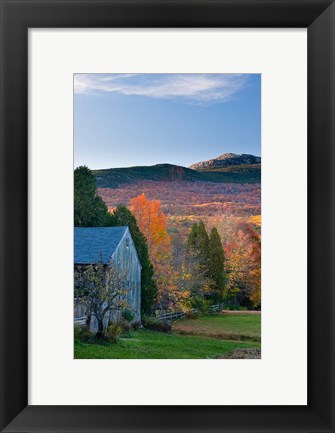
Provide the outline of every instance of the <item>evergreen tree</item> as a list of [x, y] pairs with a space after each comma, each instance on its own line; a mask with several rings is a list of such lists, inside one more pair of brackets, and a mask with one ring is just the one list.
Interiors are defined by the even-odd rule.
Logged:
[[222, 245], [220, 236], [216, 228], [214, 226], [211, 230], [209, 240], [209, 264], [208, 268], [209, 272], [209, 276], [212, 281], [212, 298], [217, 302], [223, 301], [222, 300], [224, 289], [225, 280], [224, 263], [224, 251]]
[[198, 223], [193, 224], [187, 241], [187, 250], [188, 254], [194, 256], [198, 263], [199, 270], [207, 282], [209, 289], [207, 289], [207, 297], [211, 298], [214, 302], [220, 302], [223, 297], [225, 283], [224, 262], [224, 253], [220, 236], [215, 226], [211, 229], [210, 236], [208, 236], [203, 220]]
[[101, 227], [110, 225], [110, 215], [106, 206], [101, 197], [97, 194], [95, 180], [94, 176], [91, 171], [87, 166], [80, 166], [74, 170], [74, 226], [79, 227]]
[[148, 251], [147, 240], [140, 230], [134, 216], [127, 207], [123, 205], [119, 205], [115, 210], [111, 216], [111, 225], [116, 226], [128, 226], [130, 231], [142, 266], [141, 277], [141, 309], [143, 314], [152, 314], [152, 307], [156, 299], [157, 293], [157, 288], [153, 278], [153, 267], [148, 255]]
[[187, 244], [188, 246], [188, 252], [194, 254], [199, 261], [200, 265], [206, 269], [206, 274], [208, 269], [209, 251], [209, 238], [204, 225], [203, 220], [198, 223], [194, 223], [191, 228], [191, 231], [189, 235]]
[[191, 229], [189, 236], [188, 235], [187, 246], [188, 252], [192, 251], [190, 250], [195, 250], [197, 245], [198, 231], [198, 225], [197, 223], [193, 223]]
[[210, 244], [208, 235], [203, 221], [200, 221], [198, 225], [198, 234], [197, 239], [198, 237], [197, 243], [198, 241], [199, 256], [202, 261], [203, 261], [204, 265], [208, 266], [209, 254], [209, 250]]

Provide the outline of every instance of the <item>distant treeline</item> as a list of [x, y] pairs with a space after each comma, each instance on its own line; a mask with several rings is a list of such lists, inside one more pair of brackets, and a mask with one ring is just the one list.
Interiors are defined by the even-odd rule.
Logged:
[[141, 166], [125, 168], [115, 168], [100, 170], [95, 170], [92, 172], [96, 179], [96, 186], [99, 188], [116, 188], [122, 184], [129, 183], [133, 183], [144, 180], [157, 181], [188, 181], [190, 182], [205, 181], [227, 183], [259, 183], [261, 180], [261, 164], [245, 165], [231, 166], [220, 168], [214, 168], [198, 171], [184, 167], [168, 164], [160, 164], [152, 166]]

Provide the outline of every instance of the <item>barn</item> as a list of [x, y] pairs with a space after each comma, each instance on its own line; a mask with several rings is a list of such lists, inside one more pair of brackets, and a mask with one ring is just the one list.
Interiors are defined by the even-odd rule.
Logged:
[[[128, 307], [135, 315], [134, 322], [141, 322], [141, 266], [131, 234], [127, 225], [120, 227], [74, 227], [74, 267], [78, 269], [91, 264], [96, 264], [100, 262], [107, 265], [113, 260], [115, 267], [127, 272], [127, 288], [126, 299]], [[110, 314], [109, 321], [114, 322], [118, 320], [123, 312], [115, 311]], [[75, 304], [75, 324], [76, 322], [76, 316], [80, 315]], [[91, 323], [91, 328], [95, 328], [94, 323]]]

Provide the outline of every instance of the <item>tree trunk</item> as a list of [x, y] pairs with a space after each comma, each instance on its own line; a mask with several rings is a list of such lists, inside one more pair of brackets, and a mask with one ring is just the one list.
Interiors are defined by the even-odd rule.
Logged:
[[103, 338], [104, 330], [104, 324], [102, 319], [98, 318], [97, 317], [98, 323], [98, 330], [95, 336], [96, 341], [97, 340], [101, 340]]

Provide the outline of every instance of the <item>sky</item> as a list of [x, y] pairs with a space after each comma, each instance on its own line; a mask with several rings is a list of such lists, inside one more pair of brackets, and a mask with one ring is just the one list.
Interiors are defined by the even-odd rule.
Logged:
[[261, 156], [261, 74], [74, 74], [74, 166], [86, 165], [92, 169], [97, 169], [169, 163], [187, 167], [194, 163], [216, 157], [224, 153], [245, 153]]

